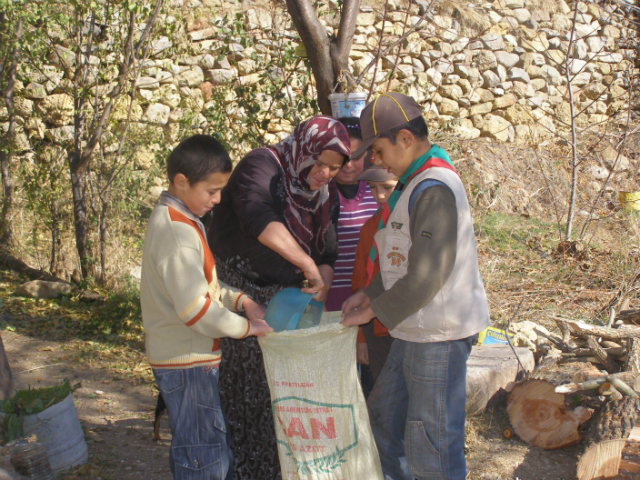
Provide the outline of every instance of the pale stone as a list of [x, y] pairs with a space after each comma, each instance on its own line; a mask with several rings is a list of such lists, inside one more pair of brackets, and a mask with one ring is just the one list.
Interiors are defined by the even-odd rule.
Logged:
[[575, 75], [583, 71], [587, 63], [586, 61], [578, 59], [570, 59], [569, 62], [571, 74]]
[[23, 93], [24, 96], [31, 99], [42, 99], [47, 96], [47, 92], [44, 86], [40, 84], [36, 83], [30, 83], [24, 88]]
[[71, 124], [73, 120], [74, 106], [73, 97], [66, 94], [54, 94], [45, 98], [39, 103], [37, 108], [41, 112], [43, 119], [58, 127]]
[[440, 87], [439, 92], [442, 96], [453, 100], [457, 100], [461, 98], [463, 94], [462, 88], [458, 85], [444, 85]]
[[613, 169], [614, 165], [616, 166], [615, 171], [628, 170], [631, 166], [629, 159], [624, 155], [619, 153], [615, 149], [608, 145], [598, 152], [602, 159], [609, 168]]
[[482, 76], [484, 80], [484, 82], [483, 86], [486, 88], [491, 88], [497, 86], [500, 82], [501, 81], [498, 75], [492, 71], [490, 70], [486, 70], [488, 71], [483, 72]]
[[465, 412], [470, 416], [482, 412], [486, 407], [505, 403], [505, 395], [504, 391], [509, 385], [517, 380], [517, 376], [520, 371], [520, 362], [527, 372], [533, 371], [535, 364], [533, 353], [529, 349], [521, 347], [515, 347], [517, 358], [509, 345], [473, 346], [467, 363]]
[[25, 297], [48, 299], [56, 298], [62, 295], [70, 293], [73, 288], [71, 284], [64, 282], [52, 282], [40, 280], [34, 280], [21, 285], [16, 291], [17, 295]]
[[545, 54], [550, 61], [550, 66], [564, 65], [566, 58], [565, 53], [560, 50], [552, 49], [546, 52]]
[[493, 101], [494, 97], [494, 95], [488, 90], [480, 88], [478, 88], [477, 90], [476, 88], [476, 92], [480, 97], [482, 102], [488, 102]]
[[519, 8], [513, 10], [513, 16], [517, 19], [519, 23], [524, 23], [530, 20], [531, 18], [531, 13], [525, 8]]
[[551, 18], [549, 12], [545, 10], [536, 10], [531, 12], [531, 19], [537, 22], [550, 22]]
[[426, 73], [430, 83], [433, 85], [440, 85], [442, 81], [442, 74], [436, 70], [432, 68], [431, 68], [426, 71]]
[[580, 12], [579, 11], [576, 15], [576, 22], [586, 24], [591, 24], [593, 20], [592, 16], [586, 13]]
[[603, 52], [596, 55], [595, 60], [605, 63], [612, 63], [616, 64], [622, 62], [623, 58], [622, 54], [614, 52]]
[[536, 78], [531, 80], [531, 85], [535, 92], [545, 89], [547, 85], [548, 80], [544, 78]]
[[487, 115], [483, 126], [481, 130], [486, 134], [500, 141], [505, 142], [509, 140], [509, 129], [512, 125], [508, 121], [501, 117], [496, 115]]
[[175, 85], [171, 84], [166, 84], [168, 85], [163, 85], [155, 92], [154, 97], [154, 101], [168, 106], [172, 108], [175, 108], [179, 106], [181, 99], [178, 89]]
[[13, 102], [15, 110], [17, 114], [23, 117], [28, 117], [32, 116], [34, 103], [33, 101], [23, 97], [14, 97]]
[[64, 126], [57, 128], [49, 129], [45, 131], [45, 137], [54, 142], [60, 144], [71, 142], [73, 140], [74, 132], [74, 126]]
[[609, 177], [610, 172], [607, 168], [593, 165], [589, 167], [588, 166], [587, 171], [593, 179], [598, 180], [604, 180]]
[[42, 139], [45, 137], [46, 127], [44, 123], [41, 119], [37, 118], [31, 118], [26, 121], [24, 128], [29, 132], [29, 137], [36, 137]]
[[170, 115], [171, 109], [166, 105], [157, 103], [149, 105], [142, 119], [154, 124], [161, 124], [163, 125], [168, 123], [169, 113]]
[[153, 54], [156, 55], [167, 49], [171, 48], [174, 44], [165, 36], [163, 36], [152, 42], [152, 46]]
[[574, 57], [575, 57], [579, 59], [584, 59], [587, 57], [588, 49], [586, 43], [581, 38], [574, 43]]
[[583, 72], [579, 74], [574, 76], [572, 80], [572, 85], [579, 86], [581, 86], [588, 85], [591, 79], [591, 73], [587, 72]]
[[550, 84], [553, 85], [558, 86], [562, 84], [562, 78], [559, 72], [554, 67], [547, 65], [541, 67], [542, 77], [544, 79]]
[[500, 23], [502, 20], [502, 16], [501, 16], [496, 12], [493, 10], [492, 9], [489, 13], [489, 19], [493, 25]]
[[504, 48], [504, 44], [501, 36], [494, 33], [491, 33], [481, 36], [481, 40], [488, 49], [493, 50], [500, 50]]
[[193, 87], [198, 86], [204, 82], [204, 74], [201, 68], [197, 66], [195, 66], [179, 74], [176, 78], [179, 86], [186, 86]]
[[203, 30], [195, 31], [190, 32], [187, 34], [191, 41], [198, 41], [211, 38], [215, 38], [218, 33], [218, 28], [208, 28]]
[[502, 109], [507, 108], [517, 103], [518, 97], [512, 93], [508, 93], [501, 97], [497, 98], [493, 101], [493, 109]]
[[143, 112], [141, 106], [134, 100], [130, 110], [130, 97], [120, 97], [116, 103], [112, 111], [111, 119], [117, 121], [125, 121], [129, 116], [129, 110], [130, 112], [130, 119], [135, 122], [139, 121], [142, 117]]
[[506, 8], [511, 9], [524, 8], [525, 4], [525, 0], [504, 0], [503, 3]]
[[405, 79], [411, 77], [413, 74], [413, 69], [411, 65], [403, 64], [399, 65], [397, 65], [396, 70], [399, 79]]
[[506, 81], [507, 79], [507, 69], [502, 65], [498, 65], [496, 70], [501, 83]]
[[516, 54], [503, 51], [495, 51], [495, 56], [498, 63], [503, 66], [507, 69], [514, 67], [518, 62], [520, 57]]
[[530, 84], [525, 83], [521, 82], [514, 82], [513, 91], [518, 97], [523, 98], [529, 98], [535, 95], [535, 92]]
[[514, 67], [509, 70], [508, 74], [508, 78], [513, 81], [522, 81], [520, 82], [530, 83], [530, 77], [524, 69], [518, 67]]
[[621, 38], [621, 34], [620, 29], [612, 25], [605, 25], [602, 34], [606, 37], [612, 38], [613, 39], [617, 39]]
[[575, 23], [575, 32], [581, 37], [579, 38], [584, 38], [592, 35], [596, 35], [601, 28], [598, 22], [594, 22], [590, 24]]
[[457, 102], [453, 100], [447, 98], [443, 98], [441, 102], [438, 105], [438, 110], [441, 115], [453, 115], [457, 114], [459, 110], [459, 106]]
[[472, 140], [480, 137], [481, 131], [473, 126], [473, 124], [469, 125], [471, 126], [465, 125], [454, 125], [451, 129], [451, 133], [457, 137], [463, 139], [468, 140]]
[[255, 72], [256, 68], [256, 62], [251, 59], [243, 59], [237, 63], [238, 75], [243, 76], [248, 75]]
[[469, 112], [470, 116], [487, 114], [491, 112], [493, 108], [491, 107], [493, 106], [491, 102], [488, 102], [484, 103], [480, 103], [472, 106], [469, 110]]
[[505, 119], [506, 119], [513, 124], [525, 124], [530, 122], [531, 118], [530, 112], [528, 108], [519, 104], [515, 104], [505, 110]]
[[492, 69], [497, 67], [496, 56], [493, 51], [489, 50], [479, 50], [474, 53], [473, 59], [476, 64], [478, 69], [482, 71]]
[[152, 90], [156, 89], [160, 87], [160, 84], [157, 78], [156, 78], [144, 76], [139, 78], [137, 84], [139, 88], [143, 88], [145, 89]]

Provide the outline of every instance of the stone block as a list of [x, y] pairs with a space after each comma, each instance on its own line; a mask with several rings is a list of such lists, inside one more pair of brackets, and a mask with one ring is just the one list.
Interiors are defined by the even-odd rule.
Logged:
[[520, 58], [518, 54], [511, 53], [504, 51], [496, 51], [495, 53], [496, 61], [507, 69], [514, 67], [518, 62]]
[[482, 115], [487, 114], [491, 112], [493, 108], [493, 106], [492, 102], [487, 102], [485, 103], [480, 103], [472, 106], [469, 110], [469, 115], [473, 117], [475, 115]]
[[438, 110], [441, 115], [451, 115], [455, 116], [459, 111], [459, 106], [457, 102], [453, 100], [447, 98], [443, 98], [441, 102], [438, 105]]
[[37, 108], [42, 115], [43, 119], [53, 124], [54, 126], [59, 127], [71, 124], [73, 120], [74, 106], [73, 97], [66, 94], [54, 94], [45, 98], [38, 104]]
[[442, 96], [456, 101], [462, 97], [463, 93], [462, 88], [458, 85], [455, 84], [451, 85], [442, 85], [439, 90], [439, 92]]
[[[488, 405], [503, 401], [506, 397], [505, 390], [511, 382], [515, 382], [520, 369], [518, 359], [509, 345], [486, 346], [474, 346], [467, 362], [466, 393], [466, 401], [465, 410], [468, 416], [482, 412]], [[524, 368], [530, 372], [535, 366], [534, 358], [532, 352], [526, 348], [520, 347], [514, 348]]]
[[482, 41], [487, 48], [493, 51], [497, 50], [501, 50], [504, 48], [504, 44], [503, 40], [501, 36], [495, 33], [491, 33], [481, 36]]
[[47, 299], [56, 298], [61, 295], [70, 293], [72, 289], [72, 285], [68, 283], [43, 281], [44, 280], [33, 280], [22, 285], [16, 290], [16, 294], [20, 296], [26, 297]]
[[30, 83], [24, 88], [23, 93], [24, 96], [31, 99], [42, 99], [47, 96], [47, 92], [44, 86], [40, 84], [36, 83]]
[[151, 104], [147, 109], [142, 119], [154, 124], [161, 124], [163, 125], [168, 123], [169, 115], [171, 111], [170, 107], [166, 105], [162, 104]]
[[523, 82], [529, 84], [530, 82], [530, 77], [524, 69], [517, 67], [513, 67], [515, 68], [510, 69], [508, 73], [508, 78], [513, 81], [518, 81]]
[[480, 50], [474, 52], [473, 60], [476, 64], [477, 68], [481, 71], [489, 70], [497, 67], [497, 63], [496, 56], [493, 51], [489, 50]]
[[508, 141], [510, 134], [509, 128], [510, 126], [512, 131], [513, 129], [512, 125], [508, 121], [501, 117], [496, 115], [488, 115], [485, 118], [485, 122], [482, 128], [482, 132], [495, 139], [504, 142]]
[[486, 70], [488, 71], [483, 72], [482, 76], [484, 80], [483, 84], [484, 88], [491, 88], [496, 87], [499, 83], [500, 85], [501, 81], [499, 77], [496, 73], [491, 70]]
[[524, 23], [530, 20], [531, 18], [531, 13], [525, 8], [521, 8], [517, 9], [513, 9], [513, 15], [519, 23]]
[[517, 103], [518, 98], [515, 94], [511, 93], [507, 93], [501, 97], [494, 99], [493, 104], [493, 108], [494, 110], [498, 109], [502, 109], [510, 107]]

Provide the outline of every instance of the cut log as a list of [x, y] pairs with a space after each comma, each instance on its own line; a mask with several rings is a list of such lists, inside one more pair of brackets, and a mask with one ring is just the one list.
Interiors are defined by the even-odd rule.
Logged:
[[627, 324], [631, 324], [640, 325], [640, 310], [634, 309], [629, 310], [623, 310], [618, 314], [617, 319], [622, 321]]
[[600, 337], [604, 339], [616, 341], [620, 340], [624, 340], [632, 338], [640, 338], [640, 327], [633, 325], [623, 325], [618, 328], [610, 328], [579, 323], [556, 317], [551, 317], [557, 322], [564, 322], [574, 335], [583, 338], [585, 338], [590, 335]]
[[621, 480], [640, 480], [640, 427], [635, 426], [628, 438], [624, 448], [623, 447], [620, 463], [620, 467], [616, 479]]
[[625, 371], [630, 371], [636, 374], [636, 375], [640, 373], [640, 339], [635, 338], [629, 341], [629, 345], [627, 361], [625, 367]]
[[598, 343], [595, 338], [590, 336], [587, 340], [589, 348], [593, 354], [602, 364], [609, 373], [615, 373], [619, 371], [619, 366], [606, 352]]
[[602, 375], [600, 371], [590, 363], [574, 365], [569, 367], [563, 366], [557, 368], [536, 370], [531, 377], [514, 387], [508, 399], [507, 406], [507, 411], [513, 431], [525, 442], [546, 449], [553, 449], [565, 447], [577, 443], [580, 439], [579, 426], [591, 417], [591, 411], [585, 407], [579, 406], [574, 409], [567, 408], [567, 402], [564, 394], [554, 392], [555, 386], [570, 382], [583, 382]]
[[639, 416], [640, 401], [633, 397], [625, 397], [620, 400], [608, 402], [595, 417], [585, 437], [586, 450], [578, 462], [577, 475], [579, 480], [591, 480], [603, 478], [617, 478], [621, 464], [621, 458], [623, 450]]

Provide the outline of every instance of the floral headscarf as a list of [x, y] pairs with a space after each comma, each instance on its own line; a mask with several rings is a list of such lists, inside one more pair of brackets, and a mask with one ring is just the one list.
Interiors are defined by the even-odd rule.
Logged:
[[323, 254], [325, 246], [324, 236], [330, 225], [330, 206], [337, 201], [337, 190], [333, 181], [312, 193], [308, 180], [310, 171], [323, 151], [330, 150], [337, 152], [348, 158], [350, 154], [350, 143], [347, 130], [340, 122], [328, 116], [321, 115], [313, 117], [296, 127], [291, 135], [277, 144], [269, 148], [276, 156], [284, 172], [286, 203], [284, 216], [289, 230], [300, 245], [308, 254], [313, 241], [318, 252]]

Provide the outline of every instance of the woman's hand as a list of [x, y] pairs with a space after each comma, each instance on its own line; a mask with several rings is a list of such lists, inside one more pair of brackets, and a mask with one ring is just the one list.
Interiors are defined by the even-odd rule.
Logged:
[[356, 346], [356, 350], [357, 362], [364, 365], [369, 365], [368, 348], [366, 343], [357, 343]]
[[[301, 269], [305, 277], [308, 281], [310, 285], [308, 288], [303, 288], [302, 292], [310, 294], [319, 294], [325, 287], [324, 279], [319, 270], [318, 266], [316, 266], [310, 256], [304, 265]], [[316, 299], [315, 295], [313, 299]]]
[[246, 295], [242, 302], [242, 306], [247, 316], [250, 321], [257, 320], [261, 320], [264, 318], [265, 310], [257, 303], [247, 296]]

